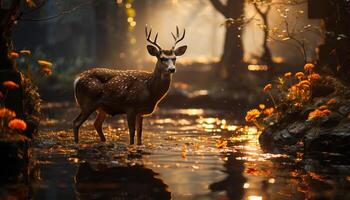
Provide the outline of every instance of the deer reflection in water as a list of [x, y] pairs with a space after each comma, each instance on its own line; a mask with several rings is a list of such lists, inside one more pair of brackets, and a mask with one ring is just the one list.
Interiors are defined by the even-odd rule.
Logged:
[[162, 200], [171, 199], [171, 194], [167, 189], [168, 186], [160, 179], [156, 178], [157, 173], [150, 169], [140, 166], [118, 167], [114, 167], [95, 170], [89, 163], [85, 162], [85, 163], [80, 164], [75, 179], [76, 189], [81, 199], [164, 199]]

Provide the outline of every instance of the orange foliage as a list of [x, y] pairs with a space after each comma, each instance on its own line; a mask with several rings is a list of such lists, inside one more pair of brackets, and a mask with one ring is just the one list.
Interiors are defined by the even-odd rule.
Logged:
[[264, 114], [268, 116], [271, 115], [274, 111], [275, 109], [272, 107], [268, 108], [267, 108], [263, 111], [263, 115]]
[[19, 87], [19, 85], [12, 81], [5, 81], [4, 83], [3, 81], [3, 86], [4, 86], [9, 89], [18, 89]]
[[7, 118], [11, 119], [15, 117], [16, 117], [16, 113], [15, 112], [3, 107], [4, 108], [0, 108], [0, 118]]
[[308, 78], [310, 81], [315, 81], [321, 78], [321, 76], [320, 75], [316, 73], [313, 73], [309, 75]]
[[310, 119], [308, 120], [312, 119], [328, 116], [331, 112], [331, 111], [325, 108], [320, 109], [320, 108], [317, 109], [309, 113], [308, 119]]
[[260, 115], [261, 114], [259, 110], [255, 109], [251, 109], [253, 110], [248, 111], [246, 115], [245, 120], [248, 122], [252, 122], [250, 121], [256, 120], [256, 117], [257, 119]]
[[295, 77], [299, 78], [297, 79], [302, 79], [304, 77], [304, 73], [302, 72], [297, 72], [295, 75]]
[[264, 92], [268, 92], [272, 87], [272, 84], [267, 84], [263, 89]]
[[287, 78], [292, 76], [292, 73], [290, 72], [288, 72], [284, 74], [284, 78], [285, 76]]
[[263, 104], [259, 104], [259, 108], [263, 110], [264, 108], [265, 110], [265, 105]]
[[333, 98], [331, 99], [325, 104], [330, 105], [337, 103], [337, 100]]
[[15, 59], [19, 58], [19, 54], [15, 52], [10, 52], [8, 55], [9, 58], [11, 59]]
[[39, 65], [45, 68], [51, 68], [53, 64], [51, 62], [44, 60], [39, 60], [37, 61]]
[[31, 51], [29, 50], [21, 50], [20, 53], [22, 55], [31, 55]]
[[314, 64], [310, 63], [308, 63], [304, 65], [304, 70], [307, 71], [312, 71], [314, 68], [315, 67]]
[[11, 120], [8, 124], [9, 128], [14, 129], [20, 130], [22, 131], [26, 130], [27, 126], [25, 122], [23, 120], [19, 119], [15, 119]]

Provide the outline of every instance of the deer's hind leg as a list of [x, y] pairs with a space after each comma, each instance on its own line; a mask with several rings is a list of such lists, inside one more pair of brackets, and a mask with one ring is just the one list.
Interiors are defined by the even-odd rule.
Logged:
[[96, 109], [96, 107], [92, 107], [88, 109], [81, 109], [81, 113], [78, 116], [73, 122], [74, 133], [74, 137], [75, 143], [78, 143], [79, 141], [79, 129], [80, 127], [88, 118]]
[[134, 112], [131, 112], [127, 113], [127, 119], [129, 131], [130, 143], [130, 145], [133, 145], [134, 143], [135, 132], [136, 118], [136, 114]]
[[136, 120], [137, 134], [137, 145], [141, 145], [142, 143], [142, 130], [143, 116], [140, 114], [136, 116]]
[[106, 111], [105, 113], [102, 109], [98, 109], [97, 112], [97, 116], [94, 123], [94, 126], [99, 136], [101, 141], [104, 142], [106, 141], [105, 137], [103, 133], [103, 129], [102, 127], [103, 123], [107, 116]]

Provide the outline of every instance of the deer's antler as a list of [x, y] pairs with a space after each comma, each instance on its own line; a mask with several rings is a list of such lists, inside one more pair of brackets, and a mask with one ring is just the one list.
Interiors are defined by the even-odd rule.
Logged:
[[146, 38], [149, 43], [155, 46], [160, 50], [161, 50], [161, 47], [157, 44], [157, 40], [158, 34], [157, 32], [156, 34], [153, 42], [151, 39], [150, 39], [152, 31], [152, 27], [148, 33], [148, 30], [146, 25], [145, 30]]
[[172, 35], [175, 41], [174, 45], [173, 45], [172, 49], [175, 49], [177, 43], [178, 43], [184, 39], [185, 35], [185, 28], [182, 35], [180, 39], [180, 34], [178, 26], [176, 26], [176, 37], [175, 34], [171, 32]]

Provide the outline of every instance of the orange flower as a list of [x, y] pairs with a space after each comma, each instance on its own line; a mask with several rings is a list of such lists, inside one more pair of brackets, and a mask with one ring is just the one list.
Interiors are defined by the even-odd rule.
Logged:
[[304, 86], [308, 87], [312, 84], [307, 80], [302, 80], [304, 81], [300, 81], [297, 86], [300, 87], [306, 87]]
[[292, 76], [292, 73], [290, 72], [288, 72], [284, 74], [284, 77], [288, 78]]
[[268, 108], [266, 108], [263, 112], [264, 114], [268, 116], [272, 114], [273, 113], [275, 109], [272, 107]]
[[331, 99], [325, 104], [329, 105], [337, 103], [337, 100], [333, 98]]
[[302, 72], [298, 72], [295, 74], [295, 78], [296, 76], [299, 80], [300, 79], [304, 77], [304, 73]]
[[248, 111], [246, 115], [245, 120], [248, 122], [250, 122], [254, 120], [259, 117], [261, 113], [260, 112], [258, 109], [253, 109], [249, 111]]
[[263, 89], [264, 92], [268, 92], [272, 87], [272, 84], [267, 84]]
[[259, 108], [263, 110], [264, 108], [265, 110], [265, 105], [263, 104], [259, 104]]
[[26, 130], [27, 126], [25, 122], [23, 120], [19, 119], [14, 119], [12, 120], [8, 123], [8, 127], [12, 129], [15, 129], [23, 131]]
[[312, 71], [314, 68], [315, 67], [314, 64], [310, 63], [308, 63], [304, 65], [304, 70], [307, 71]]
[[12, 81], [5, 81], [4, 83], [3, 81], [3, 86], [4, 86], [9, 89], [18, 89], [19, 87], [19, 85]]
[[51, 68], [53, 64], [51, 62], [44, 60], [39, 60], [37, 61], [40, 66], [44, 68]]
[[29, 50], [22, 50], [21, 49], [20, 54], [25, 55], [31, 55], [31, 51]]
[[9, 58], [11, 59], [15, 59], [19, 58], [19, 54], [15, 52], [10, 52], [8, 55]]
[[322, 110], [318, 109], [315, 110], [309, 113], [308, 119], [310, 119], [308, 120], [312, 119], [328, 116], [331, 112], [331, 111], [327, 109]]
[[318, 109], [322, 111], [323, 110], [329, 109], [328, 108], [328, 107], [324, 105], [323, 105], [318, 108]]
[[16, 117], [16, 113], [13, 111], [12, 111], [9, 109], [2, 107], [4, 108], [0, 108], [0, 118], [7, 118], [11, 119], [15, 117]]
[[298, 90], [297, 86], [296, 85], [292, 85], [294, 86], [291, 86], [289, 90], [292, 92], [297, 92]]
[[322, 77], [320, 75], [316, 73], [312, 73], [312, 74], [308, 76], [308, 78], [310, 81], [314, 81], [319, 79]]
[[44, 75], [49, 76], [52, 74], [52, 70], [48, 68], [42, 68], [42, 71]]

